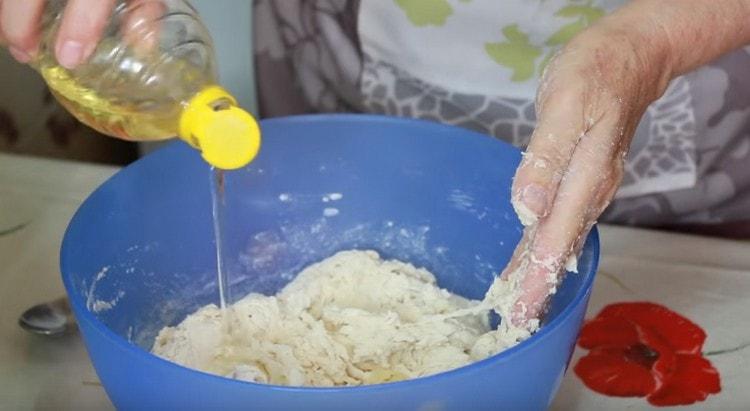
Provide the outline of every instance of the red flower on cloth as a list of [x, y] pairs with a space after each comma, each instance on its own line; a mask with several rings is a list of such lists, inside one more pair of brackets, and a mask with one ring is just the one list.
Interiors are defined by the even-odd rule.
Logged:
[[708, 395], [721, 392], [719, 372], [700, 354], [707, 335], [699, 326], [682, 316], [661, 305], [645, 302], [611, 304], [606, 307], [593, 319], [587, 322], [582, 329], [577, 345], [590, 350], [575, 366], [574, 371], [589, 389], [606, 395], [624, 397], [644, 397], [654, 406], [686, 405], [705, 400]]

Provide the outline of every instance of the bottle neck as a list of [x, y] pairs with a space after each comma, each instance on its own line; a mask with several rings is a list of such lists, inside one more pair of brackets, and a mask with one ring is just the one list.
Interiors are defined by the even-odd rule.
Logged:
[[179, 137], [194, 147], [200, 148], [200, 143], [199, 139], [195, 134], [195, 130], [197, 130], [206, 119], [216, 111], [222, 110], [237, 105], [236, 99], [223, 88], [216, 85], [211, 85], [206, 87], [195, 95], [191, 99], [185, 106], [180, 117], [179, 126]]

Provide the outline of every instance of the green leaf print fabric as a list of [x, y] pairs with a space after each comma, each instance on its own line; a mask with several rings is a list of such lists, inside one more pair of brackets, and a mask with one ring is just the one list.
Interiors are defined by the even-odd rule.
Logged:
[[[254, 51], [261, 114], [265, 117], [310, 112], [368, 112], [425, 119], [475, 130], [524, 148], [536, 124], [534, 101], [538, 78], [552, 55], [582, 29], [624, 4], [628, 0], [444, 0], [441, 7], [423, 14], [421, 8], [438, 4], [430, 1], [358, 0], [254, 0]], [[750, 208], [750, 86], [750, 47], [731, 53], [673, 81], [665, 95], [649, 107], [637, 128], [625, 168], [624, 180], [617, 197], [600, 221], [648, 226], [750, 227], [735, 222], [747, 221]], [[518, 57], [504, 55], [495, 44], [514, 44]]]

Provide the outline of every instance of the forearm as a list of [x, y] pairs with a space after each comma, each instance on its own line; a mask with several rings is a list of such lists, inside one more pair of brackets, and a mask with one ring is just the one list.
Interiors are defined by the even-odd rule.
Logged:
[[604, 29], [622, 30], [636, 37], [633, 40], [651, 54], [645, 58], [664, 65], [662, 69], [667, 77], [672, 78], [705, 64], [734, 49], [750, 43], [750, 0], [633, 0], [621, 9], [601, 20], [598, 25]]
[[537, 125], [513, 183], [513, 205], [527, 228], [510, 264], [501, 277], [521, 292], [514, 308], [512, 322], [523, 324], [525, 319], [536, 318], [543, 312], [547, 298], [555, 290], [566, 263], [581, 247], [590, 228], [611, 200], [622, 178], [625, 160], [632, 137], [646, 108], [663, 93], [671, 79], [707, 63], [730, 51], [750, 42], [750, 0], [633, 0], [624, 7], [605, 17], [570, 41], [549, 64], [540, 83], [537, 101]]

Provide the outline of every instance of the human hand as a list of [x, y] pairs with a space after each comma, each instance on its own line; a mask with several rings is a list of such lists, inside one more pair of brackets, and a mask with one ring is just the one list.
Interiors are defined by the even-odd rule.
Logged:
[[549, 296], [554, 293], [566, 266], [571, 269], [590, 229], [614, 196], [622, 176], [624, 160], [637, 124], [647, 106], [662, 94], [670, 80], [750, 42], [750, 0], [728, 0], [718, 3], [713, 0], [634, 0], [575, 37], [550, 64], [542, 80], [537, 97], [537, 126], [523, 160], [516, 173], [512, 191], [512, 203], [525, 227], [524, 234], [509, 264], [490, 292], [512, 293], [515, 302], [510, 308], [510, 319], [515, 325], [533, 329], [533, 321], [543, 314]]
[[[63, 15], [62, 20], [54, 46], [54, 52], [59, 64], [71, 70], [87, 59], [95, 48], [109, 19], [115, 0], [68, 0]], [[7, 45], [14, 58], [20, 62], [27, 63], [33, 59], [38, 52], [41, 32], [40, 23], [44, 8], [47, 4], [47, 0], [0, 0], [0, 42]]]
[[591, 228], [612, 199], [621, 181], [625, 159], [634, 131], [647, 106], [664, 92], [672, 74], [665, 53], [656, 48], [662, 45], [648, 39], [649, 33], [626, 32], [605, 24], [590, 30], [572, 40], [552, 61], [543, 76], [537, 97], [537, 113], [538, 123], [515, 177], [512, 190], [512, 203], [525, 228], [524, 235], [501, 278], [514, 288], [518, 297], [510, 315], [515, 325], [523, 325], [543, 314], [548, 297], [555, 292], [561, 276], [567, 269], [575, 271], [576, 258]]

